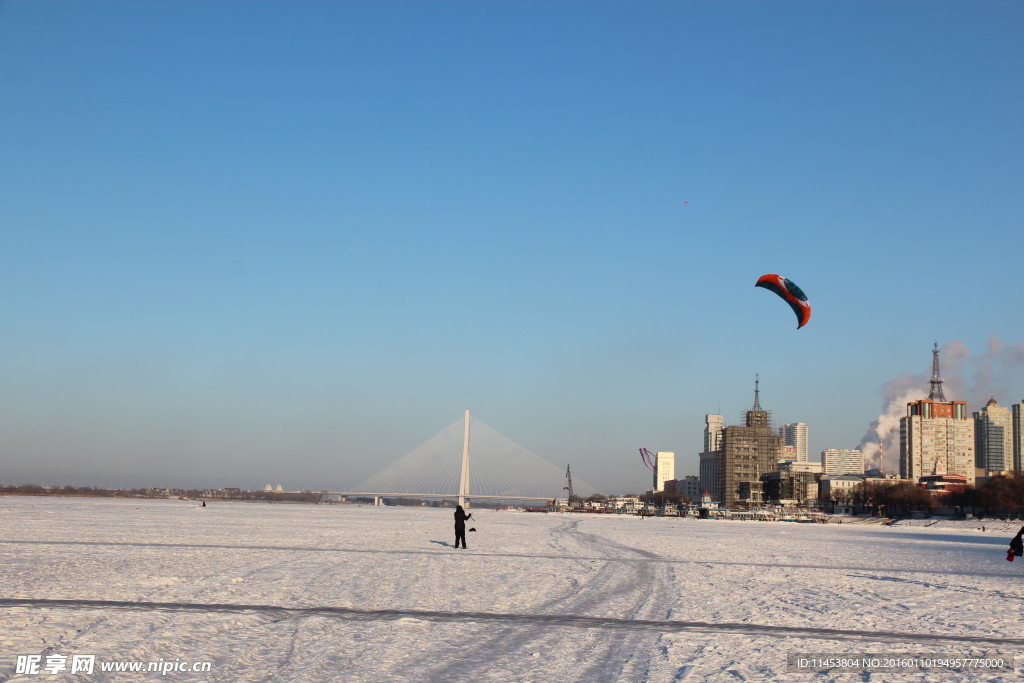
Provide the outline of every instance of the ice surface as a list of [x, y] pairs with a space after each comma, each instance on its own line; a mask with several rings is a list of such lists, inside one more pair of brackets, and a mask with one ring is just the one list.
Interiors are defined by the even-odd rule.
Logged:
[[[1017, 680], [1018, 674], [928, 672], [860, 675], [786, 673], [786, 652], [956, 654], [1023, 651], [1024, 561], [1006, 563], [1004, 549], [1017, 527], [983, 522], [901, 525], [764, 523], [476, 510], [468, 551], [453, 549], [452, 510], [341, 505], [303, 505], [172, 501], [5, 497], [0, 498], [0, 680], [375, 681], [973, 681]], [[96, 654], [99, 660], [210, 660], [211, 673], [110, 673], [19, 676], [13, 672], [16, 655]]]

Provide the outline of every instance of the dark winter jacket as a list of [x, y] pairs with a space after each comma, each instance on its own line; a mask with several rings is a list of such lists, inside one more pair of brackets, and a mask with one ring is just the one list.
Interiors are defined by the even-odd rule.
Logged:
[[1024, 535], [1024, 526], [1010, 542], [1010, 549], [1013, 555], [1019, 557], [1024, 556], [1024, 540], [1022, 540], [1022, 535]]
[[471, 514], [466, 514], [460, 506], [454, 513], [455, 525], [455, 529], [465, 529], [465, 523], [471, 516]]

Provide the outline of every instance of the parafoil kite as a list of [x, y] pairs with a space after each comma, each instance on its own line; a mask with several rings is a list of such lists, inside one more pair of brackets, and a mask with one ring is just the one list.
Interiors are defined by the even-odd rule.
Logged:
[[804, 292], [791, 280], [776, 274], [765, 274], [758, 279], [755, 286], [767, 289], [777, 294], [787, 302], [797, 316], [798, 324], [798, 329], [807, 324], [811, 316], [811, 307]]

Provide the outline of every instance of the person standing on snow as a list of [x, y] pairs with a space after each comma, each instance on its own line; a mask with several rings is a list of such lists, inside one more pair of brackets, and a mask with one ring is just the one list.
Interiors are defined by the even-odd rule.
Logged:
[[1007, 556], [1007, 560], [1012, 562], [1014, 557], [1021, 557], [1024, 553], [1024, 527], [1022, 527], [1010, 542], [1010, 548]]
[[466, 541], [465, 537], [466, 531], [465, 522], [472, 517], [472, 514], [466, 514], [462, 506], [458, 505], [454, 514], [456, 539], [454, 547], [458, 548], [460, 540], [461, 538], [462, 548], [466, 550]]

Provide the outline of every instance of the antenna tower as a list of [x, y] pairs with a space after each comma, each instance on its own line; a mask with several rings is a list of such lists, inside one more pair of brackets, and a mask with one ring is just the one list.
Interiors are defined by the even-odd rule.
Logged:
[[939, 350], [936, 342], [933, 348], [933, 361], [932, 376], [930, 381], [931, 389], [929, 395], [928, 400], [942, 402], [946, 402], [943, 392], [942, 386], [943, 380], [940, 373], [939, 358]]
[[759, 400], [759, 373], [755, 375], [755, 398], [754, 405], [752, 411], [763, 411], [760, 405]]

